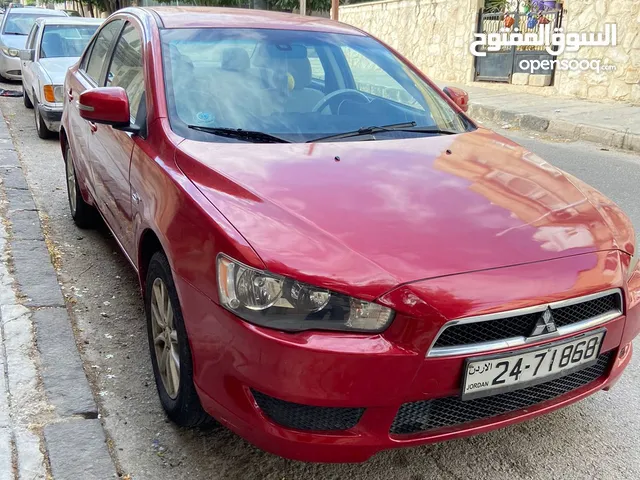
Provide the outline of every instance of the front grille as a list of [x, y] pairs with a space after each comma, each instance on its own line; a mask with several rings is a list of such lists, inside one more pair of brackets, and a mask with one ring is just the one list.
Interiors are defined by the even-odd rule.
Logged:
[[331, 431], [332, 430], [346, 430], [355, 426], [359, 421], [365, 409], [361, 408], [321, 407], [298, 404], [277, 399], [252, 389], [253, 397], [260, 408], [270, 419], [284, 427], [301, 430]]
[[413, 434], [490, 418], [511, 412], [524, 409], [560, 396], [586, 385], [603, 376], [607, 370], [614, 352], [608, 352], [599, 356], [597, 361], [594, 365], [549, 382], [514, 391], [476, 399], [468, 401], [463, 401], [458, 397], [451, 397], [406, 403], [401, 406], [390, 429], [390, 433], [398, 435], [407, 434]]
[[[433, 348], [458, 346], [501, 340], [516, 337], [529, 337], [547, 306], [542, 306], [540, 310], [535, 312], [483, 321], [453, 325], [446, 328], [437, 339]], [[583, 302], [555, 308], [551, 305], [554, 322], [558, 328], [584, 321], [612, 312], [622, 313], [621, 298], [618, 292]]]

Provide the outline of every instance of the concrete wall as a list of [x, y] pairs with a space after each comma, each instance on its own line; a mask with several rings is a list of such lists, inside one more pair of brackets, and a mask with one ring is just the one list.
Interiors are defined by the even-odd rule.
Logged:
[[477, 0], [389, 0], [361, 4], [340, 6], [339, 15], [340, 21], [362, 29], [384, 41], [404, 55], [421, 70], [434, 79], [452, 81], [462, 83], [472, 78], [473, 58], [467, 50], [476, 25], [478, 6]]

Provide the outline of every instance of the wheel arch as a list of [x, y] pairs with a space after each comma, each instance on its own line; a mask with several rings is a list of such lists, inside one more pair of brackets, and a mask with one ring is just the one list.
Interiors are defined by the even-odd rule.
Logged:
[[139, 279], [141, 290], [144, 296], [146, 285], [146, 280], [149, 264], [153, 255], [157, 252], [162, 252], [167, 258], [171, 264], [170, 260], [165, 249], [162, 244], [159, 237], [152, 228], [146, 228], [139, 237], [138, 248], [137, 262]]
[[65, 127], [61, 123], [59, 133], [59, 138], [60, 142], [61, 152], [64, 158], [65, 153], [68, 141], [68, 140]]

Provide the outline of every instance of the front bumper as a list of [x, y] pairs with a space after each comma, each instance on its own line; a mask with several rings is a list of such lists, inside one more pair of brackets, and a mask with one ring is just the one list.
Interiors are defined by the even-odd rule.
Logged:
[[0, 74], [5, 78], [12, 80], [21, 80], [22, 77], [21, 72], [21, 62], [19, 57], [11, 57], [6, 55], [2, 52], [0, 52]]
[[[327, 332], [309, 332], [289, 334], [257, 327], [242, 321], [213, 302], [181, 278], [176, 278], [177, 285], [192, 349], [196, 387], [204, 409], [225, 425], [252, 443], [269, 452], [291, 459], [318, 462], [361, 462], [382, 450], [432, 443], [486, 432], [541, 415], [578, 401], [602, 389], [608, 389], [616, 382], [631, 358], [631, 341], [640, 328], [640, 302], [623, 315], [585, 332], [605, 327], [607, 331], [600, 353], [611, 355], [603, 370], [585, 383], [560, 394], [526, 407], [503, 412], [497, 415], [421, 432], [406, 434], [393, 426], [397, 417], [406, 406], [438, 399], [456, 399], [459, 394], [464, 361], [470, 356], [426, 357], [426, 353], [441, 324], [421, 326], [416, 319], [398, 314], [392, 326], [381, 335], [358, 335]], [[575, 269], [565, 268], [576, 259], [558, 263], [558, 277], [550, 278], [547, 285], [532, 284], [539, 298], [548, 299], [562, 291], [558, 288]], [[539, 278], [534, 271], [548, 272], [549, 266], [529, 265], [514, 268], [526, 278]], [[500, 290], [505, 306], [514, 303], [518, 297], [529, 296], [522, 287], [519, 291], [504, 289]], [[304, 420], [309, 409], [315, 409], [319, 424], [331, 426], [323, 429], [308, 430]], [[466, 274], [458, 281], [461, 292], [473, 285], [482, 290], [473, 274]], [[499, 280], [500, 272], [482, 272], [486, 286]], [[616, 286], [606, 279], [592, 288], [603, 291]], [[499, 350], [495, 353], [531, 348], [531, 343], [525, 347]], [[336, 423], [348, 427], [340, 430], [332, 427]], [[330, 415], [332, 410], [340, 410], [338, 417]], [[289, 408], [289, 413], [281, 415], [281, 408]], [[505, 278], [514, 278], [512, 269]]]
[[53, 105], [40, 104], [39, 109], [40, 115], [49, 130], [55, 132], [59, 131], [63, 110], [63, 105]]

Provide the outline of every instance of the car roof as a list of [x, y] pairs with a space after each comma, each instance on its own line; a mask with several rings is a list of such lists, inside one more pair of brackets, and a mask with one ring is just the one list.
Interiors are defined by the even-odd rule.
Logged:
[[60, 10], [56, 10], [33, 7], [29, 8], [29, 7], [24, 8], [24, 7], [12, 7], [6, 11], [5, 14], [18, 13], [28, 13], [36, 15], [49, 16], [60, 16], [69, 17], [66, 13]]
[[155, 12], [165, 28], [252, 28], [290, 30], [302, 30], [332, 33], [343, 33], [357, 35], [365, 35], [362, 31], [350, 26], [323, 18], [254, 9], [224, 8], [212, 7], [167, 7], [160, 6], [143, 8], [143, 10]]
[[36, 23], [47, 25], [99, 25], [103, 23], [104, 19], [91, 18], [75, 17], [59, 17], [55, 17], [41, 18], [37, 19]]

